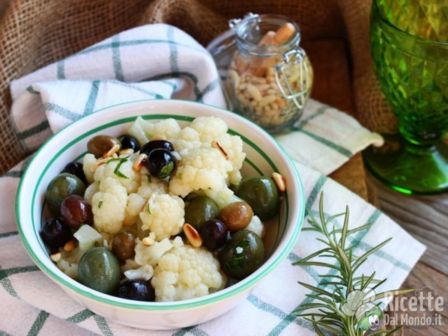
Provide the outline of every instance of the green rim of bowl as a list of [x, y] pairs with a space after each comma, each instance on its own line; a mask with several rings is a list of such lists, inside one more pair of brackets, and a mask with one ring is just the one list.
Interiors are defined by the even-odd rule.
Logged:
[[[66, 279], [45, 265], [34, 252], [22, 228], [20, 199], [23, 189], [23, 182], [27, 177], [34, 161], [49, 142], [77, 125], [76, 122], [57, 132], [47, 140], [34, 155], [19, 183], [15, 209], [19, 233], [23, 244], [27, 252], [39, 268], [49, 277], [56, 282], [89, 299], [122, 308], [153, 311], [190, 309], [214, 303], [236, 295], [251, 287], [268, 274], [289, 254], [297, 240], [303, 224], [305, 209], [304, 204], [299, 207], [298, 219], [289, 240], [280, 254], [261, 272], [256, 271], [250, 276], [227, 288], [206, 296], [182, 301], [166, 302], [138, 302], [119, 298], [95, 291], [70, 278]], [[102, 129], [135, 120], [138, 115], [126, 117], [97, 127], [77, 137], [59, 151], [47, 164], [36, 182], [35, 193], [41, 179], [53, 161], [66, 149], [90, 134]], [[251, 124], [270, 139], [277, 150], [281, 153], [292, 169], [298, 183], [299, 199], [304, 200], [304, 192], [302, 182], [295, 166], [284, 151], [269, 134], [257, 125]], [[235, 131], [229, 129], [230, 133], [238, 135], [267, 161], [273, 170], [277, 170], [275, 165], [265, 152], [249, 139]], [[154, 102], [153, 98], [111, 105], [96, 111], [92, 118], [99, 112], [103, 113], [112, 108], [146, 102]], [[174, 117], [179, 120], [190, 121], [195, 118], [187, 116], [162, 114], [140, 115], [146, 119]], [[179, 103], [201, 106], [207, 106], [224, 113], [231, 113], [223, 109], [211, 105], [179, 100], [168, 100]], [[247, 120], [232, 113], [235, 117], [247, 122]], [[34, 203], [35, 197], [33, 194], [31, 207]], [[36, 226], [33, 226], [34, 231], [36, 234]]]

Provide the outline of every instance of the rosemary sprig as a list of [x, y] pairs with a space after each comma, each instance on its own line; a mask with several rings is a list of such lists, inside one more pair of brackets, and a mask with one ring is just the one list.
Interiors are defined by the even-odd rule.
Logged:
[[[342, 213], [327, 217], [324, 211], [324, 197], [321, 193], [319, 205], [319, 218], [317, 219], [308, 210], [310, 227], [304, 230], [317, 232], [320, 236], [316, 239], [322, 243], [324, 247], [308, 256], [301, 259], [293, 264], [303, 266], [317, 266], [329, 269], [329, 274], [319, 275], [322, 279], [317, 286], [300, 282], [298, 283], [312, 292], [306, 295], [313, 301], [304, 303], [296, 309], [295, 313], [310, 322], [318, 335], [329, 335], [362, 336], [372, 327], [379, 326], [378, 318], [383, 314], [377, 301], [387, 296], [400, 295], [414, 290], [400, 290], [388, 291], [376, 294], [369, 294], [383, 284], [388, 279], [375, 279], [375, 272], [369, 275], [357, 275], [359, 269], [373, 253], [379, 250], [393, 238], [388, 238], [359, 256], [355, 256], [353, 250], [355, 245], [349, 242], [351, 236], [369, 228], [371, 224], [366, 224], [353, 229], [349, 229], [349, 207]], [[399, 327], [392, 330], [377, 330], [369, 335], [391, 335], [401, 328]], [[342, 216], [344, 217], [342, 228], [337, 228], [333, 221]], [[324, 261], [317, 258], [325, 257]]]

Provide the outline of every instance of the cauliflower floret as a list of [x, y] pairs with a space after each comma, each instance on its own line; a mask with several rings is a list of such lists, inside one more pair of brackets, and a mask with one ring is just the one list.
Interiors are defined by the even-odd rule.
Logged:
[[141, 179], [141, 184], [137, 192], [140, 196], [146, 199], [146, 200], [150, 198], [154, 193], [161, 194], [167, 193], [168, 189], [168, 184], [164, 181], [153, 179], [152, 179], [147, 175], [143, 175]]
[[149, 200], [147, 205], [140, 213], [140, 219], [142, 222], [142, 229], [144, 230], [149, 229], [150, 231], [155, 233], [155, 237], [158, 241], [179, 233], [184, 223], [184, 202], [180, 197], [167, 194], [153, 194]]
[[143, 128], [148, 138], [153, 139], [168, 139], [175, 138], [181, 130], [180, 126], [176, 120], [172, 118], [168, 118], [170, 119], [166, 119], [156, 122], [149, 122], [145, 121], [143, 124]]
[[226, 152], [227, 158], [231, 163], [233, 168], [229, 175], [229, 181], [231, 184], [238, 185], [241, 181], [241, 177], [240, 168], [241, 170], [246, 155], [243, 151], [243, 144], [242, 139], [238, 136], [233, 136], [228, 134], [224, 134], [215, 140], [224, 151]]
[[152, 139], [171, 139], [176, 137], [176, 136], [181, 130], [180, 126], [176, 120], [172, 118], [162, 120], [157, 122], [147, 121], [139, 117], [135, 121], [132, 125], [129, 130], [129, 134], [137, 138], [141, 145], [145, 144], [147, 142]]
[[139, 214], [146, 202], [146, 199], [141, 196], [141, 195], [134, 193], [133, 193], [128, 196], [126, 209], [125, 214], [124, 225], [128, 226], [133, 225], [136, 223], [139, 217]]
[[150, 265], [145, 265], [135, 269], [131, 269], [124, 272], [125, 277], [129, 280], [134, 280], [143, 279], [147, 281], [148, 280], [153, 276], [153, 267]]
[[97, 167], [96, 162], [97, 164], [97, 161], [94, 155], [90, 153], [87, 154], [83, 156], [83, 170], [85, 175], [88, 182], [91, 183], [94, 181], [94, 174]]
[[210, 252], [202, 248], [194, 248], [188, 245], [181, 245], [183, 246], [174, 247], [162, 256], [154, 270], [154, 275], [151, 282], [155, 290], [157, 301], [170, 301], [183, 300], [203, 296], [218, 290], [225, 286], [225, 279], [220, 272], [220, 264]]
[[199, 133], [194, 129], [190, 127], [184, 127], [178, 134], [176, 138], [172, 140], [175, 149], [181, 156], [187, 151], [194, 148], [198, 148], [202, 145]]
[[140, 145], [142, 145], [146, 144], [149, 140], [143, 128], [143, 124], [147, 122], [140, 117], [138, 117], [132, 124], [128, 131], [129, 134], [137, 139]]
[[193, 120], [190, 127], [194, 129], [199, 133], [201, 141], [204, 143], [209, 144], [214, 140], [215, 140], [227, 133], [228, 129], [227, 124], [221, 119], [217, 117], [198, 117]]
[[99, 182], [94, 182], [87, 187], [84, 194], [84, 198], [91, 206], [92, 202], [92, 199], [95, 193], [99, 191]]
[[169, 185], [169, 191], [174, 194], [184, 197], [193, 191], [211, 189], [219, 190], [226, 187], [228, 177], [228, 173], [232, 171], [233, 167], [230, 161], [226, 160], [220, 151], [214, 148], [194, 148], [183, 155], [180, 161], [175, 174], [172, 178]]
[[99, 190], [92, 198], [92, 210], [94, 217], [95, 228], [100, 232], [103, 232], [111, 234], [115, 234], [121, 229], [125, 215], [127, 200], [127, 193], [125, 188], [115, 178], [107, 177], [101, 181], [99, 185]]
[[94, 181], [100, 181], [107, 177], [113, 178], [120, 182], [126, 189], [128, 193], [132, 193], [137, 192], [140, 185], [141, 175], [133, 169], [133, 160], [137, 156], [133, 156], [130, 158], [113, 158], [109, 159], [106, 163], [99, 166], [96, 170], [94, 174]]
[[135, 255], [134, 259], [136, 263], [142, 266], [147, 265], [155, 266], [158, 262], [161, 257], [167, 252], [173, 248], [173, 241], [166, 238], [161, 241], [153, 244], [149, 246], [145, 245], [141, 240], [137, 239], [135, 249]]

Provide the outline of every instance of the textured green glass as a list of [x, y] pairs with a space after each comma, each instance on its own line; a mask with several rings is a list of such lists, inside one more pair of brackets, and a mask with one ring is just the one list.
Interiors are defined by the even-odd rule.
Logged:
[[400, 135], [386, 137], [386, 145], [379, 149], [371, 148], [363, 154], [367, 165], [374, 174], [397, 190], [406, 193], [436, 193], [448, 190], [448, 149], [443, 140], [446, 136], [448, 129], [448, 43], [441, 41], [448, 41], [448, 24], [447, 15], [448, 5], [445, 1], [423, 0], [377, 0], [373, 2], [371, 22], [371, 48], [374, 65], [382, 90], [398, 118]]

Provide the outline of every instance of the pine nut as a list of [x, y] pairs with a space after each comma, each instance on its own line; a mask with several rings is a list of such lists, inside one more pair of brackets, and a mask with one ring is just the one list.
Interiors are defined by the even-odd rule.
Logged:
[[52, 261], [57, 262], [61, 259], [61, 253], [59, 252], [52, 254], [50, 257]]
[[273, 179], [279, 191], [282, 192], [286, 191], [286, 182], [284, 177], [280, 174], [276, 172], [275, 171], [272, 175], [272, 179]]
[[247, 91], [250, 96], [254, 99], [257, 100], [261, 100], [262, 98], [262, 97], [259, 91], [254, 85], [250, 84], [247, 87]]
[[105, 153], [103, 157], [108, 158], [112, 156], [113, 154], [117, 153], [120, 149], [120, 145], [118, 144], [114, 144], [112, 148], [107, 152]]
[[119, 155], [122, 156], [127, 156], [132, 154], [135, 152], [130, 148], [126, 149], [124, 149], [119, 151]]
[[142, 153], [143, 154], [139, 154], [139, 155], [134, 162], [133, 167], [134, 170], [136, 171], [140, 171], [143, 166], [143, 163], [146, 158], [147, 160], [147, 155]]
[[188, 240], [193, 247], [201, 247], [202, 245], [202, 239], [197, 230], [191, 225], [187, 223], [183, 225], [183, 231]]
[[260, 100], [260, 105], [263, 106], [267, 105], [274, 102], [276, 99], [277, 98], [273, 95], [268, 95], [264, 97]]

